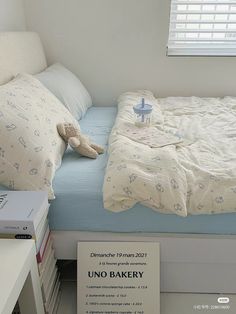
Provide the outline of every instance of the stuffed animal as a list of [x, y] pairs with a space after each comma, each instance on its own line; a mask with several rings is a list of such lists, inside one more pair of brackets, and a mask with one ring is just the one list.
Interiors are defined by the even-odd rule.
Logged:
[[71, 146], [75, 151], [84, 156], [95, 159], [99, 156], [97, 155], [104, 152], [104, 149], [100, 146], [96, 144], [90, 142], [89, 138], [80, 132], [80, 128], [71, 123], [61, 123], [57, 125], [57, 129], [59, 134], [63, 139], [63, 140]]

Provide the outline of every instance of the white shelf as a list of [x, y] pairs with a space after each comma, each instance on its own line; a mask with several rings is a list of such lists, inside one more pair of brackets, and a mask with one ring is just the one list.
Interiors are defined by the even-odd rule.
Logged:
[[0, 306], [0, 314], [7, 314], [11, 313], [18, 299], [21, 312], [26, 314], [31, 313], [44, 314], [44, 309], [39, 278], [36, 260], [35, 242], [31, 240], [0, 239]]

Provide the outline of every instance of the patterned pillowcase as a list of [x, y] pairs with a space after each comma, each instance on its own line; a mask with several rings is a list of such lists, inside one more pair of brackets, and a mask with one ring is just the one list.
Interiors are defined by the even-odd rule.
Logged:
[[49, 199], [54, 199], [54, 194], [52, 186], [52, 182], [56, 169], [60, 166], [62, 157], [66, 147], [64, 142], [59, 135], [57, 131], [57, 124], [61, 122], [68, 122], [77, 123], [69, 111], [61, 104], [59, 100], [44, 87], [37, 79], [30, 75], [26, 74], [20, 74], [13, 80], [7, 84], [0, 87], [0, 184], [12, 189], [21, 190], [44, 190], [48, 191]]

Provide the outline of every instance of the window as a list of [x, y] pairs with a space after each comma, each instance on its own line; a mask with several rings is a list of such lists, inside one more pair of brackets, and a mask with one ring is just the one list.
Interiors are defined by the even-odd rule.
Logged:
[[171, 3], [170, 24], [168, 46], [168, 55], [174, 55], [205, 56], [236, 56], [236, 0], [172, 0]]

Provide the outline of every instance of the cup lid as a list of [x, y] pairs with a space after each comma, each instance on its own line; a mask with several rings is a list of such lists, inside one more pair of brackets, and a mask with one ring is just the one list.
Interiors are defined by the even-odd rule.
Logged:
[[142, 97], [142, 101], [141, 103], [134, 106], [133, 107], [134, 112], [137, 114], [143, 115], [148, 114], [150, 114], [152, 111], [152, 105], [148, 104], [145, 103], [145, 99], [143, 98]]

